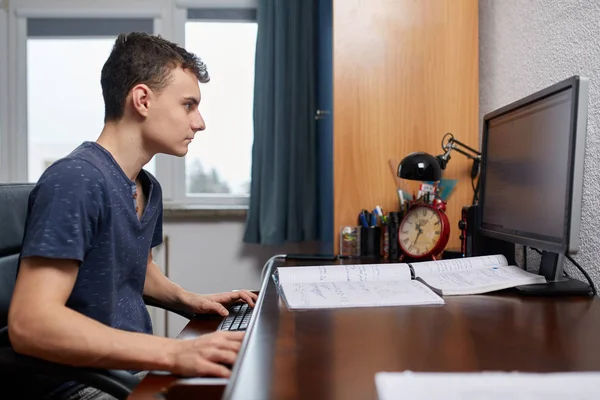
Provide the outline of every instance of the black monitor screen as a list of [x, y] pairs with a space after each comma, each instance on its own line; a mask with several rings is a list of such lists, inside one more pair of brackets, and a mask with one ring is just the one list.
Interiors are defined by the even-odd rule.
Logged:
[[482, 201], [482, 228], [503, 233], [562, 244], [566, 242], [568, 214], [568, 193], [570, 186], [570, 142], [572, 103], [572, 87], [487, 121], [487, 135], [485, 149], [485, 177], [483, 191], [485, 197]]

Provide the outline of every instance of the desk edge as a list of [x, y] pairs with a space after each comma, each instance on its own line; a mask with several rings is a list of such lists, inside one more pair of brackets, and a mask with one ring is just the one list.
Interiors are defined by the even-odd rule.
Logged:
[[244, 361], [246, 351], [254, 331], [254, 327], [257, 323], [266, 292], [266, 289], [270, 279], [275, 262], [279, 260], [285, 260], [286, 255], [275, 255], [266, 262], [266, 272], [263, 278], [259, 292], [257, 301], [249, 323], [247, 332], [242, 342], [237, 361], [233, 368], [232, 373], [223, 395], [223, 399], [229, 399], [231, 396], [237, 382], [240, 368]]

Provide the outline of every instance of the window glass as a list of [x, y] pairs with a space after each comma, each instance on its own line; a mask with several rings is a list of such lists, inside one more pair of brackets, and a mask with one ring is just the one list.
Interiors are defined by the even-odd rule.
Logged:
[[251, 159], [253, 136], [254, 69], [257, 23], [252, 21], [187, 21], [185, 28], [186, 49], [198, 55], [206, 64], [211, 78], [209, 83], [200, 85], [202, 99], [200, 109], [206, 124], [206, 130], [197, 133], [189, 148], [186, 158], [186, 185], [188, 195], [201, 194], [217, 194], [248, 195], [250, 187]]

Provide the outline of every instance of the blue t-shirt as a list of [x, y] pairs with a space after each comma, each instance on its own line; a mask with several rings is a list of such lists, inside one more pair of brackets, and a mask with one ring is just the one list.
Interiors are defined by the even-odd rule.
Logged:
[[85, 142], [70, 154], [51, 165], [43, 174], [32, 191], [29, 200], [28, 214], [21, 257], [35, 256], [78, 260], [80, 264], [76, 281], [67, 302], [68, 307], [113, 328], [136, 332], [152, 333], [151, 319], [143, 300], [143, 294], [149, 251], [162, 242], [162, 195], [159, 183], [152, 175], [143, 170], [139, 176], [145, 189], [147, 204], [140, 220], [136, 212], [136, 183], [128, 178], [109, 152], [95, 142]]

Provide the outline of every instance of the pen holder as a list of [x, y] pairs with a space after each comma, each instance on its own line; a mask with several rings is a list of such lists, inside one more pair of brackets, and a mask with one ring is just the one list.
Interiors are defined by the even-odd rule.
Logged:
[[368, 256], [381, 257], [381, 227], [377, 226], [373, 227], [361, 227], [360, 234], [360, 256]]
[[351, 258], [360, 256], [360, 226], [342, 226], [340, 229], [340, 256]]

